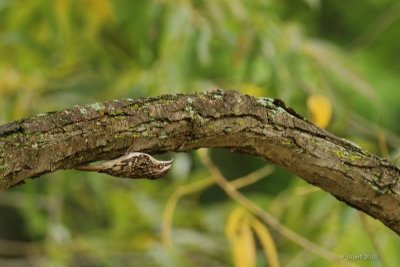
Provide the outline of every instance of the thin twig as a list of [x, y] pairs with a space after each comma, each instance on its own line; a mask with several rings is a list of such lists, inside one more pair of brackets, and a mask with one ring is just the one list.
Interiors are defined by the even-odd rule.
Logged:
[[215, 181], [225, 192], [228, 196], [262, 220], [278, 232], [283, 236], [307, 250], [329, 261], [342, 264], [345, 266], [357, 266], [351, 263], [343, 261], [342, 258], [328, 251], [296, 233], [280, 223], [278, 220], [251, 201], [238, 191], [236, 189], [232, 184], [227, 181], [215, 165], [211, 161], [205, 149], [198, 150], [198, 154], [202, 162], [207, 166]]
[[380, 125], [368, 120], [357, 114], [353, 112], [354, 113], [350, 113], [349, 118], [350, 127], [358, 130], [367, 135], [371, 137], [376, 138], [376, 132], [383, 131], [383, 134], [384, 132], [387, 143], [392, 147], [400, 147], [400, 137], [396, 134]]
[[[171, 247], [172, 243], [171, 238], [171, 233], [173, 216], [177, 203], [179, 199], [186, 195], [191, 194], [202, 190], [216, 183], [212, 177], [207, 177], [207, 178], [194, 182], [190, 184], [179, 187], [170, 197], [167, 202], [163, 214], [163, 221], [161, 238], [162, 240], [162, 244], [166, 247]], [[245, 176], [235, 179], [237, 180], [232, 181], [232, 185], [236, 188], [241, 188], [254, 183], [273, 172], [275, 167], [271, 165], [266, 165], [258, 170], [251, 173]]]
[[400, 2], [395, 3], [386, 10], [379, 15], [358, 37], [352, 42], [351, 47], [353, 49], [359, 49], [370, 44], [374, 40], [378, 38], [381, 34], [398, 20], [400, 16]]
[[168, 248], [172, 246], [171, 237], [171, 233], [173, 216], [177, 203], [179, 199], [186, 195], [197, 192], [206, 188], [214, 184], [214, 180], [210, 177], [209, 177], [198, 181], [197, 181], [188, 185], [182, 186], [177, 189], [170, 197], [167, 202], [163, 212], [161, 240], [163, 245]]

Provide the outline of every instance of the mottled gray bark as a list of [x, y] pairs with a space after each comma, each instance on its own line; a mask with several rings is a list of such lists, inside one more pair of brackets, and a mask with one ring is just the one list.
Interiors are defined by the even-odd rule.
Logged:
[[308, 182], [321, 188], [347, 204], [365, 212], [381, 221], [400, 235], [400, 186], [399, 181], [400, 171], [390, 163], [366, 152], [349, 142], [335, 136], [319, 128], [305, 120], [279, 100], [260, 98], [240, 94], [234, 91], [218, 91], [183, 95], [166, 95], [152, 98], [128, 99], [75, 107], [70, 109], [9, 123], [0, 127], [0, 191], [5, 190], [27, 179], [61, 169], [68, 169], [93, 161], [117, 157], [128, 150], [155, 153], [167, 151], [184, 151], [204, 147], [222, 147], [257, 156], [281, 166], [301, 177]]

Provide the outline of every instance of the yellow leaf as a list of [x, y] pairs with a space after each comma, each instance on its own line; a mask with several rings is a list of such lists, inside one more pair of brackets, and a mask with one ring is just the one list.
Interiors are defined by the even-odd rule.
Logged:
[[265, 224], [263, 224], [256, 219], [254, 217], [251, 221], [251, 225], [253, 228], [262, 245], [264, 251], [265, 257], [266, 257], [268, 262], [268, 266], [274, 267], [278, 267], [280, 266], [277, 252], [274, 241], [273, 240]]
[[307, 107], [311, 117], [311, 121], [318, 126], [322, 128], [326, 128], [328, 126], [331, 119], [333, 110], [332, 109], [332, 105], [330, 101], [326, 96], [320, 95], [311, 95], [307, 100]]
[[233, 261], [235, 267], [251, 267], [255, 266], [256, 262], [256, 251], [254, 237], [253, 233], [250, 226], [248, 216], [245, 211], [241, 208], [237, 208], [229, 215], [225, 231], [227, 235], [230, 242], [233, 255]]
[[244, 214], [243, 209], [241, 208], [236, 208], [229, 214], [225, 228], [225, 232], [227, 236], [228, 239], [231, 240], [235, 238], [236, 232], [237, 227], [240, 221]]
[[256, 260], [256, 250], [255, 245], [254, 236], [249, 224], [249, 220], [243, 219], [240, 224], [237, 233], [234, 246], [235, 247], [234, 254], [234, 263], [236, 267], [250, 267], [255, 266]]

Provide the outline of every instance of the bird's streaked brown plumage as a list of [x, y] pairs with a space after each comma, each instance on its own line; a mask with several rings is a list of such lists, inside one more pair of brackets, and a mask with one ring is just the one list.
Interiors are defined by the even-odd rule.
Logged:
[[161, 177], [165, 175], [171, 167], [173, 160], [165, 161], [161, 161], [154, 158], [148, 154], [139, 152], [131, 152], [120, 157], [103, 163], [98, 165], [94, 165], [80, 166], [75, 169], [86, 171], [95, 171], [100, 173], [104, 173], [116, 177], [131, 178], [135, 179], [142, 178], [156, 179]]

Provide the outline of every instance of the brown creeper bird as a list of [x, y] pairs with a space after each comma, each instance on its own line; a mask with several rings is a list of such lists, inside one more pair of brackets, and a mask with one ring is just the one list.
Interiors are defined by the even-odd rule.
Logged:
[[173, 160], [165, 161], [160, 161], [154, 158], [148, 154], [139, 152], [131, 152], [113, 160], [107, 161], [98, 165], [92, 165], [80, 166], [75, 169], [86, 171], [95, 171], [101, 173], [105, 173], [109, 175], [117, 177], [130, 178], [143, 178], [156, 179], [166, 174], [170, 168], [172, 164]]

